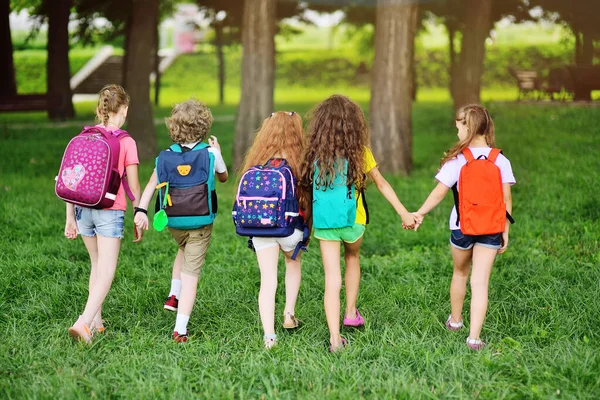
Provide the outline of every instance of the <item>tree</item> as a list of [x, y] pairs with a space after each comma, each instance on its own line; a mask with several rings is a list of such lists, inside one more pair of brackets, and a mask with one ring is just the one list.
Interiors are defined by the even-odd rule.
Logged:
[[600, 12], [600, 2], [587, 0], [571, 0], [567, 2], [558, 0], [531, 0], [532, 6], [541, 6], [544, 10], [547, 17], [556, 22], [562, 23], [568, 27], [574, 35], [575, 39], [574, 59], [576, 64], [580, 65], [593, 64], [594, 58], [594, 40], [600, 40], [600, 25], [598, 22], [598, 15]]
[[131, 16], [131, 22], [128, 27], [125, 65], [124, 70], [125, 74], [124, 79], [125, 87], [131, 99], [128, 115], [128, 129], [137, 142], [140, 159], [150, 159], [156, 155], [157, 147], [156, 132], [154, 124], [153, 111], [150, 99], [150, 82], [149, 77], [153, 69], [153, 61], [156, 53], [155, 32], [159, 16], [159, 0], [133, 0], [133, 6]]
[[48, 16], [47, 73], [47, 95], [56, 96], [58, 100], [54, 101], [49, 104], [48, 115], [51, 120], [63, 120], [72, 119], [75, 115], [72, 99], [72, 92], [70, 86], [69, 47], [69, 38], [68, 25], [72, 4], [72, 0], [54, 0], [51, 5], [49, 0], [44, 0], [43, 5], [44, 14]]
[[454, 108], [456, 109], [470, 103], [480, 103], [481, 81], [484, 69], [485, 51], [485, 42], [488, 36], [492, 26], [491, 14], [492, 6], [492, 0], [464, 0], [465, 4], [465, 19], [469, 22], [465, 24], [459, 61], [459, 68], [454, 69], [454, 77], [455, 81], [452, 94], [454, 102]]
[[243, 51], [242, 59], [241, 97], [237, 115], [234, 148], [234, 163], [235, 169], [240, 165], [245, 152], [251, 143], [255, 131], [260, 125], [261, 121], [273, 111], [273, 106], [275, 63], [275, 46], [274, 39], [276, 24], [276, 14], [277, 0], [245, 0], [243, 11], [242, 40]]
[[378, 0], [376, 15], [375, 42], [375, 56], [372, 74], [370, 113], [373, 152], [380, 162], [381, 169], [385, 171], [408, 174], [412, 168], [412, 125], [411, 120], [414, 66], [414, 40], [416, 32], [418, 15], [418, 5], [414, 2], [403, 0]]
[[[481, 80], [485, 55], [485, 42], [495, 22], [507, 17], [511, 17], [517, 22], [532, 19], [529, 13], [531, 6], [530, 2], [526, 0], [442, 0], [438, 2], [429, 2], [424, 5], [426, 9], [441, 18], [447, 29], [449, 40], [449, 60], [450, 90], [453, 100], [455, 109], [469, 103], [480, 103]], [[460, 53], [456, 50], [460, 38]]]
[[0, 21], [2, 21], [0, 31], [0, 54], [5, 55], [1, 58], [6, 61], [0, 62], [0, 76], [2, 77], [0, 80], [0, 95], [16, 95], [17, 91], [13, 55], [13, 48], [11, 35], [9, 15], [10, 15], [10, 0], [0, 0]]

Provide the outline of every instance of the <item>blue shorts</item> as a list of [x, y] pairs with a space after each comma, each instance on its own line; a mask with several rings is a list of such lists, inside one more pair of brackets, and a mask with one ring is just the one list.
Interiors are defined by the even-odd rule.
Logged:
[[452, 246], [461, 250], [468, 250], [472, 248], [475, 244], [485, 247], [498, 250], [502, 247], [502, 233], [485, 235], [479, 235], [475, 236], [462, 234], [462, 230], [459, 229], [451, 231], [450, 243]]
[[100, 210], [76, 206], [75, 213], [78, 230], [82, 236], [91, 237], [98, 235], [105, 237], [116, 238], [122, 239], [124, 236], [124, 221], [125, 211], [119, 210], [107, 210], [109, 209]]

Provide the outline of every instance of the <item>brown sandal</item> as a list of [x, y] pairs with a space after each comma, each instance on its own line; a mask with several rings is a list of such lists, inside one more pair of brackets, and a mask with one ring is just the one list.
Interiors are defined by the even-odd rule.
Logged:
[[293, 315], [289, 313], [285, 313], [284, 318], [283, 328], [288, 329], [294, 329], [299, 327], [301, 321], [299, 320]]

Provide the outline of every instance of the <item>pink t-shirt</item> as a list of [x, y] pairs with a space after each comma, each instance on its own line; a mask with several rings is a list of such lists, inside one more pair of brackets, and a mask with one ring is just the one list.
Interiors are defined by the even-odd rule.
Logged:
[[[136, 142], [130, 137], [128, 136], [120, 139], [120, 149], [118, 167], [119, 172], [122, 176], [125, 170], [125, 167], [129, 165], [139, 164]], [[122, 183], [117, 193], [114, 205], [108, 209], [115, 210], [121, 210], [126, 211], [127, 207], [127, 197]]]

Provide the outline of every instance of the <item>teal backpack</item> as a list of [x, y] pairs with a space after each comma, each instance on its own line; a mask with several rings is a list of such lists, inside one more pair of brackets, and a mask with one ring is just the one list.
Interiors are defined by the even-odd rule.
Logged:
[[[215, 188], [214, 166], [215, 158], [213, 154], [208, 151], [208, 145], [204, 143], [198, 143], [193, 149], [189, 150], [177, 144], [172, 144], [168, 150], [162, 150], [156, 160], [156, 170], [158, 181], [159, 194], [157, 200], [159, 210], [157, 214], [161, 214], [162, 219], [166, 220], [165, 215], [169, 218], [166, 226], [177, 229], [196, 229], [213, 223], [217, 212], [217, 198]], [[164, 225], [159, 226], [155, 223], [156, 230], [162, 230]]]
[[[316, 181], [318, 176], [319, 170], [315, 162], [315, 171], [313, 177], [313, 227], [320, 229], [342, 228], [354, 226], [356, 218], [357, 200], [355, 197], [355, 184], [347, 185], [348, 162], [344, 159], [344, 167], [343, 172], [337, 172], [335, 177], [333, 183], [325, 187], [317, 187]], [[368, 210], [364, 194], [361, 190], [360, 194], [367, 216], [367, 224], [368, 222]]]

